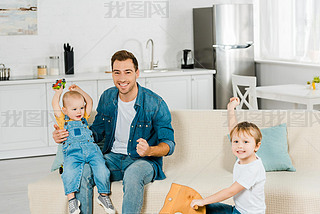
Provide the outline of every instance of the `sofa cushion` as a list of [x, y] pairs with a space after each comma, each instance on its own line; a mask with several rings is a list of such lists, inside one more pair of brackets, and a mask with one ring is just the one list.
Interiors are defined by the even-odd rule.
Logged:
[[257, 152], [257, 154], [262, 160], [266, 171], [295, 171], [297, 170], [293, 167], [291, 159], [288, 153], [287, 134], [287, 128], [285, 123], [277, 126], [266, 128], [261, 129], [262, 136], [262, 140], [260, 148]]
[[[257, 154], [262, 160], [264, 167], [267, 172], [272, 171], [296, 171], [293, 165], [290, 157], [288, 153], [287, 134], [287, 128], [285, 123], [277, 126], [266, 128], [261, 129], [262, 136], [262, 140], [261, 145], [257, 153]], [[230, 136], [228, 133], [228, 137], [230, 141]]]

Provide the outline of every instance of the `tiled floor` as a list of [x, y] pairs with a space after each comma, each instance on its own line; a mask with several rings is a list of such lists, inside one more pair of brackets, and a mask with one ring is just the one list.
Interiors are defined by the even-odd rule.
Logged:
[[47, 175], [50, 171], [51, 165], [55, 157], [56, 156], [44, 156], [42, 157], [37, 157], [16, 159], [6, 160], [0, 160], [0, 205], [1, 213], [6, 214], [18, 213], [21, 214], [30, 214], [28, 202], [28, 196], [27, 189], [28, 183], [33, 182]]

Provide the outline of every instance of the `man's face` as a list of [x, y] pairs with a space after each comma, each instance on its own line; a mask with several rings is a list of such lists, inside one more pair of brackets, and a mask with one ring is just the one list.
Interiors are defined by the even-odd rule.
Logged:
[[128, 59], [124, 61], [117, 61], [119, 60], [114, 61], [113, 65], [112, 78], [113, 76], [114, 85], [118, 88], [119, 92], [120, 99], [126, 102], [133, 100], [137, 95], [138, 91], [138, 86], [137, 88], [136, 80], [139, 76], [139, 69], [135, 70], [134, 65], [132, 59]]

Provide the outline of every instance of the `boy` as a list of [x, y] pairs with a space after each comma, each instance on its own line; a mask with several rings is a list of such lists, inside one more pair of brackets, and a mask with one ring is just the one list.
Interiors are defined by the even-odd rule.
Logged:
[[[266, 176], [264, 167], [260, 158], [256, 154], [261, 144], [262, 135], [259, 129], [255, 124], [247, 122], [242, 122], [237, 124], [234, 109], [239, 103], [239, 99], [235, 97], [232, 97], [228, 105], [228, 110], [229, 128], [233, 154], [238, 158], [234, 166], [233, 173], [233, 184], [229, 187], [222, 190], [202, 200], [193, 200], [191, 203], [191, 207], [200, 206], [206, 206], [207, 213], [215, 213], [238, 214], [251, 213], [264, 214], [266, 208], [265, 204], [264, 187]], [[221, 203], [217, 203], [232, 197], [234, 198], [235, 206], [228, 205]]]
[[75, 197], [75, 192], [79, 191], [79, 188], [84, 164], [89, 163], [92, 169], [94, 176], [94, 181], [98, 188], [99, 196], [97, 200], [100, 205], [103, 206], [107, 213], [115, 213], [115, 211], [111, 201], [108, 195], [110, 194], [110, 186], [107, 185], [107, 180], [109, 180], [110, 172], [106, 166], [102, 153], [97, 144], [95, 144], [92, 136], [92, 132], [88, 127], [87, 120], [92, 109], [92, 101], [91, 97], [76, 85], [71, 85], [68, 92], [65, 93], [62, 100], [63, 102], [63, 106], [61, 110], [59, 103], [60, 97], [63, 91], [63, 86], [59, 89], [53, 89], [55, 93], [52, 100], [52, 103], [54, 114], [60, 129], [65, 129], [69, 131], [69, 136], [66, 141], [63, 142], [64, 166], [64, 170], [62, 176], [65, 192], [68, 198], [69, 212], [71, 214], [80, 214], [80, 202]]

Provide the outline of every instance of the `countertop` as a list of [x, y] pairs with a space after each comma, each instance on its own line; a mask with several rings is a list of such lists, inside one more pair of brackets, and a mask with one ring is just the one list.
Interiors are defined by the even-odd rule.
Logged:
[[[47, 76], [44, 76], [39, 79], [30, 79], [31, 77], [30, 76], [25, 79], [22, 78], [24, 77], [13, 77], [12, 79], [16, 78], [20, 78], [18, 80], [14, 80], [0, 81], [0, 86], [10, 85], [31, 84], [49, 83], [53, 83], [55, 80], [65, 78], [67, 82], [68, 81], [74, 81], [97, 80], [103, 80], [112, 79], [112, 74], [110, 73], [104, 73], [101, 72], [97, 73], [85, 73], [70, 75]], [[165, 72], [158, 71], [154, 72], [140, 72], [140, 76], [139, 77], [143, 78], [162, 77], [179, 76], [194, 75], [215, 74], [216, 72], [215, 70], [203, 69], [199, 68], [191, 69], [180, 69], [176, 68], [178, 69], [169, 69]], [[38, 77], [33, 77], [36, 78]]]

